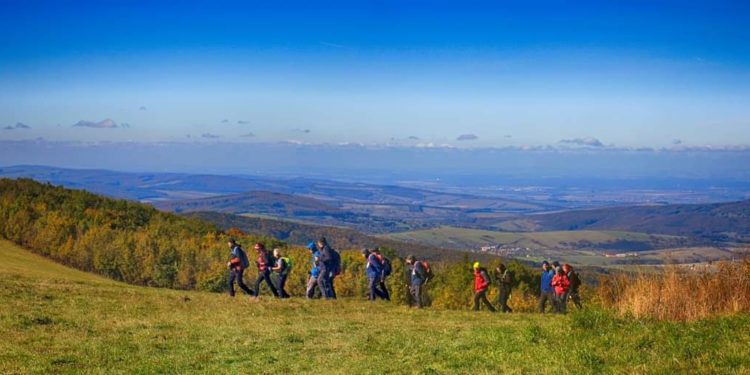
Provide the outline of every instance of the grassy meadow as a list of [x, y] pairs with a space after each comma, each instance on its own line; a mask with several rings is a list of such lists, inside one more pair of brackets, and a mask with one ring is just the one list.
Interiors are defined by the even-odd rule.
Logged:
[[5, 242], [0, 242], [0, 347], [0, 374], [50, 373], [324, 373], [542, 373], [557, 370], [561, 373], [750, 373], [750, 317], [744, 315], [685, 323], [656, 322], [616, 318], [596, 307], [564, 316], [529, 314], [494, 315], [490, 313], [428, 309], [420, 311], [386, 303], [371, 303], [356, 298], [331, 302], [294, 299], [282, 301], [267, 299], [254, 303], [245, 298], [232, 299], [220, 294], [132, 286], [67, 268]]

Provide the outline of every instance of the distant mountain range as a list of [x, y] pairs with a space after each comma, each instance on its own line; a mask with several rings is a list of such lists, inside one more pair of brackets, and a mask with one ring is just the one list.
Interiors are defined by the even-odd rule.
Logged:
[[501, 222], [495, 228], [509, 230], [540, 231], [563, 230], [571, 231], [580, 230], [615, 230], [691, 237], [709, 242], [750, 242], [750, 200], [736, 202], [709, 204], [646, 206], [622, 207], [596, 209], [527, 216], [513, 220]]

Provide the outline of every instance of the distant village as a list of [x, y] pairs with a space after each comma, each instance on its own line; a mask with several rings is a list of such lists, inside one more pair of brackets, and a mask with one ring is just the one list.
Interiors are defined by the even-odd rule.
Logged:
[[[526, 247], [513, 246], [500, 244], [495, 245], [483, 246], [478, 250], [483, 253], [487, 253], [500, 256], [524, 256], [528, 257], [533, 255], [533, 249]], [[636, 252], [626, 252], [624, 253], [607, 253], [601, 254], [607, 258], [636, 258], [640, 255]]]

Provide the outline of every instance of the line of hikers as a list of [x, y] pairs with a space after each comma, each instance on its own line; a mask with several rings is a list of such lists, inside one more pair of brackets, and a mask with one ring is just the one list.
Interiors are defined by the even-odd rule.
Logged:
[[[235, 296], [235, 282], [243, 292], [255, 298], [259, 297], [261, 284], [265, 282], [273, 295], [279, 298], [289, 298], [285, 285], [292, 267], [291, 259], [283, 256], [278, 248], [270, 252], [260, 242], [254, 246], [257, 256], [255, 264], [259, 273], [252, 290], [243, 282], [243, 274], [250, 264], [247, 254], [233, 238], [227, 242], [232, 254], [227, 265], [230, 271], [228, 282], [230, 296]], [[579, 292], [581, 282], [578, 275], [569, 264], [550, 263], [546, 261], [542, 262], [541, 291], [539, 299], [539, 312], [545, 313], [547, 302], [551, 302], [553, 313], [565, 313], [567, 309], [567, 301], [572, 300], [578, 308], [582, 308]], [[336, 299], [334, 280], [341, 272], [341, 255], [329, 245], [325, 237], [321, 237], [318, 241], [309, 243], [307, 247], [311, 255], [311, 267], [305, 295], [308, 299], [319, 298]], [[392, 272], [391, 261], [381, 253], [379, 248], [365, 249], [361, 251], [366, 261], [365, 272], [368, 278], [368, 299], [374, 301], [378, 298], [390, 301], [390, 294], [385, 282]], [[410, 255], [404, 259], [410, 275], [409, 286], [411, 299], [410, 303], [419, 308], [423, 307], [424, 286], [433, 276], [429, 263]], [[474, 310], [479, 310], [482, 303], [491, 311], [498, 311], [487, 298], [491, 280], [488, 271], [477, 262], [473, 264], [474, 278]], [[495, 270], [499, 287], [498, 304], [500, 311], [509, 313], [513, 311], [508, 305], [514, 280], [514, 273], [501, 263]], [[271, 273], [277, 274], [277, 283], [272, 282]]]
[[[540, 287], [541, 291], [539, 299], [539, 311], [545, 314], [547, 302], [551, 302], [553, 313], [565, 313], [567, 309], [567, 301], [572, 300], [578, 308], [582, 308], [579, 291], [581, 283], [580, 277], [568, 263], [560, 266], [559, 262], [553, 262], [551, 267], [549, 262], [545, 261], [542, 264], [542, 270]], [[479, 262], [475, 262], [473, 266], [474, 274], [474, 301], [473, 310], [478, 311], [483, 303], [489, 311], [496, 312], [497, 310], [489, 300], [487, 296], [491, 283], [491, 279], [487, 270], [481, 266]], [[499, 310], [505, 313], [509, 313], [513, 311], [508, 305], [514, 280], [514, 273], [501, 263], [496, 269], [497, 281], [499, 285], [498, 298]]]

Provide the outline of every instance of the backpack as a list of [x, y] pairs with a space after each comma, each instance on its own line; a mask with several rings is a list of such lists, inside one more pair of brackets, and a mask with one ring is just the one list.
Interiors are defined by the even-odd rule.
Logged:
[[419, 261], [417, 262], [421, 264], [423, 271], [424, 269], [424, 282], [426, 282], [431, 279], [432, 279], [434, 275], [429, 264], [425, 261]]
[[287, 274], [291, 271], [292, 265], [292, 261], [290, 258], [286, 257], [281, 257], [280, 259], [283, 263], [283, 267], [281, 271], [282, 274]]
[[510, 286], [514, 284], [514, 273], [510, 270], [506, 269], [504, 273], [499, 276], [498, 282], [502, 285], [506, 285]]
[[242, 268], [248, 268], [250, 264], [249, 260], [246, 253], [245, 252], [241, 247], [238, 247], [238, 257], [239, 257]]
[[577, 272], [571, 270], [569, 278], [570, 286], [571, 289], [576, 290], [580, 287], [581, 283], [581, 281]]
[[383, 257], [381, 261], [382, 261], [383, 269], [383, 274], [384, 276], [388, 276], [391, 274], [392, 270], [391, 262], [388, 258], [384, 257]]
[[341, 259], [340, 255], [337, 251], [330, 247], [330, 251], [332, 260], [332, 269], [333, 275], [339, 275], [341, 272]]

